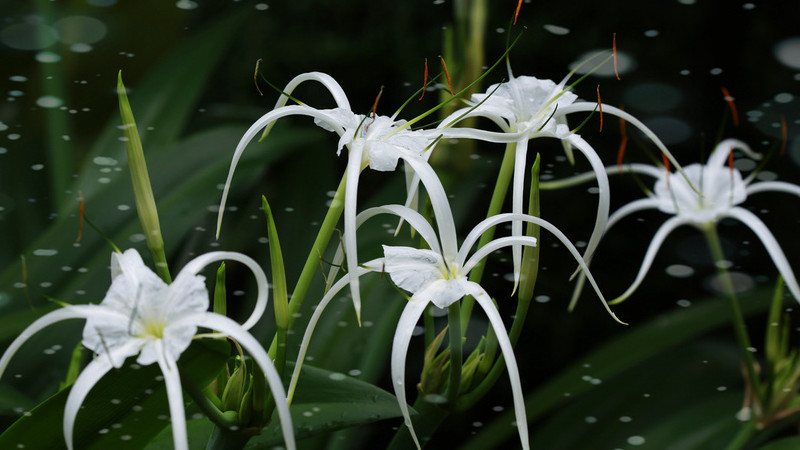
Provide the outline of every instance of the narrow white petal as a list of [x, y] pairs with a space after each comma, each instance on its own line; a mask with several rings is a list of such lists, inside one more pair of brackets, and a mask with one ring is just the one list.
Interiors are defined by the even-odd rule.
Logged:
[[7, 367], [10, 360], [23, 344], [36, 333], [53, 324], [64, 320], [75, 319], [83, 319], [92, 314], [96, 314], [110, 316], [115, 319], [117, 314], [103, 312], [100, 308], [95, 305], [72, 305], [56, 310], [44, 315], [33, 322], [18, 335], [5, 351], [0, 359], [0, 375], [1, 377]]
[[569, 136], [569, 140], [579, 151], [583, 153], [589, 162], [597, 176], [598, 188], [598, 206], [594, 229], [591, 235], [584, 253], [585, 257], [590, 258], [594, 252], [605, 229], [609, 214], [610, 196], [610, 191], [608, 177], [602, 162], [597, 154], [591, 146], [578, 135], [573, 134]]
[[527, 419], [523, 394], [519, 372], [512, 346], [502, 319], [497, 309], [489, 296], [481, 286], [473, 282], [467, 282], [469, 285], [470, 293], [476, 301], [484, 310], [491, 324], [501, 349], [508, 372], [512, 391], [513, 400], [515, 411], [515, 417], [522, 447], [525, 450], [530, 448], [528, 432]]
[[182, 389], [179, 373], [176, 362], [165, 349], [163, 340], [159, 340], [159, 344], [156, 352], [158, 357], [157, 361], [164, 378], [167, 393], [171, 422], [173, 438], [173, 443], [175, 450], [188, 450], [188, 439], [184, 406], [183, 402]]
[[785, 255], [776, 239], [765, 224], [753, 213], [743, 208], [738, 207], [734, 207], [725, 215], [739, 220], [750, 228], [761, 241], [777, 268], [795, 299], [800, 303], [800, 287], [792, 269]]
[[399, 319], [393, 340], [391, 356], [391, 377], [394, 390], [404, 421], [410, 432], [417, 449], [421, 450], [421, 446], [415, 433], [406, 399], [405, 374], [405, 362], [407, 355], [408, 347], [415, 327], [426, 307], [428, 303], [420, 301], [414, 301], [412, 297], [405, 307]]
[[[283, 90], [287, 94], [291, 94], [297, 86], [306, 81], [317, 81], [327, 88], [339, 108], [350, 110], [351, 108], [345, 93], [341, 87], [335, 79], [329, 75], [321, 72], [309, 72], [298, 75], [289, 82]], [[276, 104], [274, 109], [284, 106], [288, 100], [287, 95], [281, 94]]]
[[652, 239], [646, 253], [639, 271], [634, 281], [628, 289], [622, 294], [611, 302], [613, 304], [623, 301], [629, 297], [636, 290], [643, 280], [649, 269], [660, 247], [668, 235], [676, 228], [681, 225], [691, 223], [688, 219], [676, 216], [669, 219], [660, 227]]
[[[344, 246], [348, 272], [356, 272], [358, 265], [356, 229], [357, 229], [356, 215], [358, 183], [361, 170], [361, 163], [364, 150], [363, 142], [357, 141], [351, 146], [348, 158], [346, 173], [345, 202], [344, 207]], [[358, 323], [361, 324], [360, 313], [361, 307], [360, 290], [360, 286], [358, 277], [352, 277], [350, 286], [353, 304], [356, 312]]]
[[204, 313], [192, 316], [189, 320], [193, 321], [197, 326], [209, 328], [223, 333], [238, 342], [250, 355], [263, 371], [267, 380], [269, 387], [275, 401], [285, 443], [288, 450], [295, 450], [296, 446], [291, 417], [288, 406], [286, 396], [281, 379], [267, 353], [258, 341], [236, 322], [225, 316], [213, 313]]
[[334, 284], [325, 294], [320, 302], [315, 308], [306, 328], [300, 347], [295, 364], [288, 391], [288, 404], [293, 398], [300, 372], [315, 328], [324, 310], [330, 302], [339, 292], [343, 288], [350, 282], [350, 277], [354, 275], [358, 277], [368, 272], [379, 271], [382, 266], [382, 259], [376, 259], [365, 264], [364, 267], [358, 267], [355, 273], [351, 273], [343, 277]]
[[344, 129], [332, 119], [330, 115], [325, 112], [303, 105], [290, 105], [271, 111], [260, 118], [248, 129], [240, 140], [235, 150], [227, 178], [225, 183], [218, 213], [217, 228], [216, 235], [219, 236], [220, 231], [227, 198], [234, 173], [239, 160], [250, 141], [257, 135], [259, 131], [280, 118], [292, 115], [303, 115], [312, 117], [331, 126], [340, 135], [344, 133]]
[[741, 140], [729, 138], [718, 143], [707, 160], [706, 166], [711, 167], [725, 167], [729, 157], [729, 153], [736, 149], [743, 151], [748, 156], [756, 160], [761, 159], [761, 155], [751, 149], [750, 146]]
[[418, 158], [404, 158], [405, 162], [410, 165], [419, 176], [427, 192], [434, 212], [435, 218], [439, 231], [439, 237], [441, 242], [442, 254], [445, 260], [452, 261], [456, 256], [458, 249], [456, 230], [450, 205], [441, 182], [435, 172], [428, 163]]
[[524, 246], [535, 247], [537, 246], [537, 242], [536, 238], [525, 236], [503, 236], [505, 237], [496, 238], [486, 244], [475, 252], [464, 265], [463, 270], [465, 272], [469, 272], [476, 264], [493, 252], [508, 246], [520, 247]]
[[800, 186], [794, 184], [778, 181], [763, 181], [765, 182], [760, 182], [747, 186], [746, 191], [748, 195], [770, 191], [781, 192], [800, 196]]
[[[522, 139], [516, 143], [515, 150], [515, 163], [513, 175], [512, 202], [512, 214], [523, 214], [523, 204], [526, 167], [526, 162], [528, 139]], [[512, 246], [513, 274], [513, 287], [512, 292], [515, 292], [519, 284], [522, 254], [522, 247], [518, 245]], [[512, 236], [518, 237], [522, 236], [522, 221], [515, 219], [512, 223]]]
[[111, 370], [112, 366], [108, 358], [96, 358], [88, 364], [80, 374], [71, 388], [65, 406], [63, 422], [63, 431], [66, 444], [69, 450], [73, 450], [73, 436], [74, 426], [78, 412], [84, 400], [94, 385], [107, 373]]
[[246, 330], [252, 328], [260, 319], [266, 309], [268, 301], [268, 280], [261, 266], [254, 260], [248, 256], [237, 252], [216, 251], [203, 254], [188, 262], [183, 268], [176, 278], [176, 279], [185, 273], [195, 275], [200, 272], [203, 268], [216, 261], [228, 260], [237, 261], [247, 266], [251, 271], [256, 279], [257, 289], [257, 296], [254, 309], [250, 316], [241, 326]]

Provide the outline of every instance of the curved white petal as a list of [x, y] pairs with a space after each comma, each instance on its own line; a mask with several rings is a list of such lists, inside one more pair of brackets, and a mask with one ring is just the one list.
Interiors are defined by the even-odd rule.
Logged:
[[106, 374], [111, 370], [113, 366], [108, 358], [100, 357], [91, 361], [81, 372], [75, 382], [70, 389], [70, 392], [66, 401], [63, 420], [63, 431], [66, 444], [69, 450], [73, 450], [73, 436], [74, 426], [78, 412], [84, 400], [94, 385]]
[[706, 166], [711, 167], [725, 167], [729, 157], [729, 153], [736, 149], [742, 150], [745, 154], [753, 159], [759, 160], [762, 156], [758, 153], [752, 150], [749, 145], [742, 141], [737, 139], [730, 138], [722, 141], [717, 144], [706, 162]]
[[737, 219], [749, 227], [761, 241], [795, 299], [800, 303], [800, 287], [788, 261], [778, 242], [765, 224], [753, 213], [743, 208], [738, 207], [734, 207], [725, 215], [729, 217]]
[[35, 334], [47, 327], [60, 321], [72, 319], [84, 319], [91, 315], [108, 318], [114, 320], [119, 320], [121, 316], [114, 312], [106, 311], [96, 305], [71, 305], [48, 313], [36, 320], [23, 330], [5, 350], [0, 360], [0, 377], [3, 374], [11, 359], [23, 344]]
[[486, 291], [479, 284], [472, 282], [467, 282], [469, 293], [484, 310], [497, 338], [498, 343], [501, 349], [508, 372], [512, 391], [516, 422], [521, 442], [522, 448], [526, 450], [530, 448], [524, 398], [518, 369], [512, 346], [502, 319], [497, 309]]
[[[683, 173], [683, 168], [674, 157], [668, 149], [652, 130], [647, 127], [640, 121], [630, 114], [614, 106], [603, 104], [603, 112], [623, 119], [638, 129], [655, 144], [660, 151], [666, 155], [669, 160], [682, 175]], [[560, 113], [567, 114], [580, 111], [589, 112], [593, 111], [596, 106], [595, 103], [581, 102], [566, 106], [560, 110]]]
[[[414, 210], [404, 206], [398, 205], [386, 205], [382, 206], [369, 208], [363, 211], [356, 216], [356, 230], [367, 220], [379, 214], [393, 214], [408, 222], [410, 226], [416, 230], [432, 250], [441, 253], [438, 239], [433, 228], [423, 216]], [[335, 280], [344, 256], [342, 248], [338, 247], [336, 252], [332, 260], [331, 268], [328, 275], [328, 284], [325, 289], [330, 289], [331, 284]]]
[[324, 310], [330, 302], [339, 292], [343, 288], [350, 282], [350, 277], [354, 275], [357, 277], [369, 272], [373, 272], [381, 270], [382, 264], [382, 258], [368, 262], [363, 267], [358, 267], [355, 272], [351, 272], [336, 282], [325, 294], [314, 310], [306, 328], [300, 347], [290, 383], [287, 396], [289, 405], [293, 398], [300, 372], [315, 328]]
[[[344, 91], [336, 80], [328, 74], [320, 72], [308, 72], [296, 76], [289, 82], [283, 90], [285, 94], [291, 94], [297, 86], [306, 81], [316, 81], [322, 84], [329, 91], [337, 105], [337, 107], [349, 110], [351, 109], [349, 102]], [[276, 104], [274, 109], [284, 106], [288, 100], [287, 95], [281, 94]]]
[[410, 432], [417, 449], [421, 450], [421, 446], [415, 433], [406, 399], [405, 384], [405, 362], [407, 355], [408, 347], [415, 327], [427, 305], [427, 302], [411, 300], [407, 303], [399, 319], [393, 340], [391, 355], [391, 377], [395, 395], [397, 399], [404, 421]]
[[[363, 141], [356, 141], [351, 147], [349, 153], [346, 172], [345, 202], [343, 216], [344, 214], [344, 248], [348, 271], [352, 272], [356, 271], [358, 264], [357, 249], [356, 226], [357, 192], [363, 154], [365, 150]], [[361, 324], [360, 312], [361, 308], [360, 291], [360, 287], [358, 277], [351, 277], [350, 288], [354, 307], [356, 312], [358, 323]]]
[[[635, 163], [626, 164], [621, 167], [621, 172], [619, 166], [605, 166], [605, 170], [608, 175], [613, 175], [625, 173], [636, 173], [646, 175], [658, 179], [664, 175], [666, 169], [647, 164]], [[573, 186], [590, 181], [596, 180], [596, 176], [594, 171], [592, 171], [565, 178], [545, 181], [540, 181], [539, 188], [543, 190], [550, 190]]]
[[235, 150], [227, 178], [225, 183], [218, 213], [216, 236], [219, 237], [224, 212], [228, 194], [234, 173], [239, 160], [245, 149], [250, 142], [260, 130], [277, 120], [283, 117], [294, 115], [303, 115], [312, 117], [319, 121], [328, 125], [340, 135], [344, 134], [344, 128], [326, 111], [322, 111], [303, 105], [289, 105], [269, 112], [261, 117], [248, 129], [240, 140]]
[[247, 266], [251, 271], [256, 279], [257, 291], [257, 296], [255, 305], [253, 311], [249, 317], [241, 326], [246, 330], [252, 328], [260, 319], [266, 309], [268, 301], [268, 280], [261, 266], [253, 259], [246, 255], [236, 252], [216, 251], [203, 254], [188, 262], [177, 276], [176, 281], [184, 273], [195, 275], [199, 273], [202, 269], [213, 262], [225, 260], [230, 260], [239, 262]]
[[452, 261], [456, 256], [458, 249], [456, 229], [450, 205], [443, 187], [435, 172], [428, 163], [418, 158], [404, 158], [405, 163], [410, 165], [419, 176], [428, 194], [439, 231], [439, 237], [441, 242], [442, 254], [446, 261]]
[[229, 318], [218, 314], [208, 312], [193, 316], [188, 319], [200, 327], [206, 327], [223, 333], [236, 341], [249, 353], [253, 360], [257, 363], [264, 373], [276, 405], [276, 410], [280, 419], [285, 444], [288, 450], [296, 450], [296, 445], [292, 422], [282, 381], [267, 353], [257, 340], [236, 322]]
[[598, 203], [597, 212], [594, 229], [591, 235], [583, 256], [589, 259], [594, 252], [605, 229], [609, 214], [610, 202], [610, 191], [608, 177], [602, 162], [597, 154], [591, 146], [582, 138], [575, 134], [571, 134], [568, 139], [572, 145], [584, 154], [597, 176], [598, 190]]
[[800, 186], [786, 182], [776, 181], [763, 181], [765, 182], [760, 182], [747, 186], [746, 191], [747, 195], [748, 195], [770, 191], [781, 192], [800, 196]]
[[188, 437], [186, 427], [186, 422], [180, 378], [176, 360], [172, 358], [166, 349], [164, 340], [158, 340], [159, 344], [156, 351], [158, 364], [160, 368], [164, 378], [166, 388], [172, 428], [173, 439], [173, 443], [175, 450], [188, 450]]
[[[526, 167], [526, 162], [528, 139], [522, 139], [516, 143], [515, 150], [515, 163], [513, 175], [512, 202], [512, 213], [517, 214], [522, 214], [523, 210], [523, 203], [525, 179]], [[513, 274], [513, 287], [512, 292], [516, 292], [519, 283], [522, 255], [522, 247], [515, 244], [512, 248]], [[523, 235], [522, 230], [522, 221], [515, 219], [512, 223], [512, 236], [519, 237]]]
[[504, 237], [497, 238], [489, 242], [474, 253], [465, 264], [463, 268], [464, 272], [468, 272], [479, 262], [493, 252], [501, 248], [509, 246], [520, 247], [524, 246], [535, 247], [537, 246], [537, 242], [536, 238], [525, 236], [506, 236]]
[[649, 245], [639, 271], [634, 281], [631, 285], [625, 292], [615, 299], [611, 301], [612, 305], [623, 301], [629, 297], [636, 290], [643, 280], [649, 269], [661, 245], [669, 234], [680, 225], [692, 223], [689, 219], [676, 216], [665, 221], [655, 234]]
[[493, 143], [508, 143], [515, 142], [529, 135], [529, 130], [514, 132], [495, 132], [471, 128], [465, 128], [455, 127], [453, 128], [446, 128], [442, 129], [443, 138], [448, 139], [473, 139]]

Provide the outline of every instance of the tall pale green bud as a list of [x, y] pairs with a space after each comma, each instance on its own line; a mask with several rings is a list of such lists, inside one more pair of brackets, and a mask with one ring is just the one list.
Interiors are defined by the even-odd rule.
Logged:
[[158, 275], [167, 283], [171, 282], [164, 251], [164, 245], [160, 228], [157, 210], [147, 169], [141, 141], [130, 105], [127, 96], [120, 71], [118, 75], [118, 83], [117, 88], [124, 135], [126, 139], [126, 151], [131, 177], [137, 211], [143, 230], [148, 248], [154, 259]]

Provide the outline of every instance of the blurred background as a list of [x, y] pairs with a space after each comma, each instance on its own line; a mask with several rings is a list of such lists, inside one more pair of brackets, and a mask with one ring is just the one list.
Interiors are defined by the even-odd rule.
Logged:
[[[244, 251], [267, 265], [266, 228], [259, 197], [266, 194], [276, 215], [290, 285], [294, 284], [347, 160], [334, 154], [338, 138], [316, 127], [306, 118], [284, 119], [266, 142], [251, 145], [238, 167], [219, 241], [214, 236], [217, 209], [232, 153], [244, 129], [273, 106], [278, 94], [259, 79], [260, 94], [253, 81], [257, 59], [264, 77], [279, 87], [301, 72], [324, 71], [341, 83], [355, 112], [369, 113], [382, 86], [377, 113], [390, 115], [422, 86], [425, 58], [434, 74], [439, 72], [439, 56], [444, 54], [456, 89], [465, 86], [503, 55], [509, 40], [523, 34], [509, 54], [513, 73], [558, 81], [595, 51], [610, 49], [615, 33], [620, 81], [606, 65], [574, 87], [580, 98], [596, 102], [598, 86], [604, 104], [621, 106], [652, 128], [684, 165], [703, 161], [719, 138], [736, 137], [771, 157], [757, 177], [800, 183], [800, 35], [795, 24], [800, 8], [791, 2], [697, 1], [523, 2], [516, 26], [510, 26], [517, 1], [430, 0], [409, 2], [319, 1], [88, 0], [0, 2], [0, 247], [0, 349], [35, 318], [55, 307], [48, 296], [70, 303], [99, 302], [108, 286], [109, 245], [86, 225], [80, 234], [79, 206], [82, 198], [86, 217], [121, 248], [134, 247], [146, 254], [129, 183], [116, 96], [116, 75], [121, 69], [144, 144], [173, 273], [194, 255], [216, 249]], [[713, 299], [715, 269], [699, 231], [685, 227], [670, 236], [637, 294], [614, 310], [630, 327], [614, 323], [591, 292], [585, 291], [575, 312], [567, 313], [574, 261], [552, 237], [542, 235], [540, 274], [533, 307], [516, 352], [529, 402], [533, 441], [541, 448], [665, 448], [679, 430], [701, 443], [724, 443], [738, 425], [734, 416], [743, 398], [737, 351], [723, 303]], [[385, 280], [374, 279], [364, 306], [365, 326], [358, 330], [346, 297], [329, 313], [321, 331], [332, 338], [312, 345], [313, 364], [390, 388], [386, 378], [390, 340], [402, 302]], [[54, 393], [80, 335], [80, 324], [63, 324], [38, 336], [28, 345], [35, 356], [16, 360], [9, 389], [0, 393], [0, 426], [5, 427], [29, 407]], [[499, 145], [447, 142], [436, 162], [464, 233], [484, 216], [503, 150]], [[755, 235], [742, 224], [725, 221], [719, 231], [758, 344], [777, 271]], [[505, 375], [485, 401], [471, 411], [451, 416], [431, 442], [429, 448], [492, 448], [505, 442], [518, 446]], [[623, 292], [634, 278], [649, 240], [665, 217], [655, 210], [624, 220], [604, 239], [591, 268], [608, 298]], [[589, 185], [541, 194], [541, 213], [577, 243], [589, 240], [598, 198]], [[800, 268], [800, 198], [769, 192], [751, 197], [745, 205], [771, 228], [796, 271]], [[385, 447], [399, 419], [303, 441], [301, 448]], [[579, 154], [571, 166], [557, 141], [537, 138], [528, 148], [542, 155], [542, 180], [590, 170]], [[606, 115], [602, 133], [596, 114], [580, 132], [609, 166], [615, 163], [620, 140], [619, 121]], [[362, 178], [359, 208], [402, 199], [403, 179], [398, 173], [386, 178], [367, 171]], [[492, 258], [484, 280], [505, 315], [513, 314], [509, 258]], [[643, 195], [630, 176], [611, 176], [612, 210]], [[374, 257], [395, 224], [388, 220], [364, 231], [362, 258]], [[410, 119], [449, 95], [441, 82], [405, 108], [399, 117]], [[317, 85], [296, 90], [296, 97], [317, 108], [333, 107], [333, 100]], [[641, 137], [630, 141], [627, 160], [647, 163], [655, 148]], [[412, 342], [408, 374], [419, 373], [422, 342]], [[509, 77], [502, 64], [484, 79], [478, 92]], [[321, 294], [321, 276], [304, 307], [304, 318]], [[650, 324], [657, 333], [631, 340], [629, 334]], [[485, 332], [485, 320], [477, 314], [472, 344]], [[254, 334], [268, 340], [273, 330], [267, 320]], [[243, 271], [231, 281], [247, 287], [247, 274]], [[738, 125], [726, 98], [725, 90], [734, 98]], [[247, 313], [246, 288], [235, 292]], [[756, 166], [739, 160], [747, 174]]]

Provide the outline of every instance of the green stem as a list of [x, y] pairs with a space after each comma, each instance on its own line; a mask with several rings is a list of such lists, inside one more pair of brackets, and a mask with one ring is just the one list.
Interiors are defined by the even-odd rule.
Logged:
[[215, 426], [205, 449], [210, 450], [238, 450], [243, 449], [248, 442], [253, 436], [249, 434], [231, 432]]
[[450, 349], [449, 382], [445, 394], [447, 400], [446, 405], [453, 405], [458, 397], [459, 393], [463, 360], [462, 334], [461, 332], [460, 303], [455, 301], [448, 309], [449, 337], [450, 341], [449, 345]]
[[211, 421], [217, 428], [228, 429], [239, 424], [237, 415], [234, 411], [222, 412], [219, 407], [221, 403], [217, 404], [212, 400], [212, 396], [216, 397], [209, 388], [202, 390], [190, 379], [182, 374], [180, 374], [181, 382], [183, 388], [191, 397], [199, 408]]
[[[499, 213], [502, 209], [513, 174], [514, 168], [516, 143], [509, 143], [507, 145], [498, 176], [487, 213], [487, 217], [491, 217]], [[474, 299], [468, 296], [463, 299], [461, 303], [461, 321], [462, 333], [466, 333], [474, 304]], [[485, 267], [485, 259], [477, 264], [470, 272], [469, 280], [479, 283], [482, 278]], [[484, 233], [481, 237], [478, 244], [478, 249], [494, 238], [494, 227]]]
[[[487, 394], [505, 369], [504, 356], [500, 354], [489, 372], [473, 390], [468, 393], [462, 395], [458, 400], [456, 407], [456, 411], [461, 411], [468, 410]], [[509, 339], [513, 348], [516, 344], [520, 336], [525, 323], [530, 304], [530, 302], [518, 301], [514, 320], [509, 335]]]
[[751, 420], [745, 424], [733, 438], [725, 448], [725, 450], [738, 450], [744, 448], [750, 441], [754, 435], [758, 432], [757, 425], [754, 421]]
[[[292, 329], [293, 324], [318, 268], [321, 256], [325, 253], [336, 226], [343, 212], [346, 180], [346, 171], [345, 171], [313, 245], [293, 291], [289, 303], [288, 330]], [[270, 348], [270, 354], [274, 354], [277, 341], [277, 336], [273, 341]]]
[[751, 351], [752, 347], [745, 322], [730, 275], [724, 264], [725, 259], [715, 224], [708, 224], [703, 229], [711, 254], [726, 292], [731, 313], [732, 323], [745, 365], [746, 371], [754, 393], [760, 403], [764, 405], [764, 396], [757, 370], [755, 359]]

